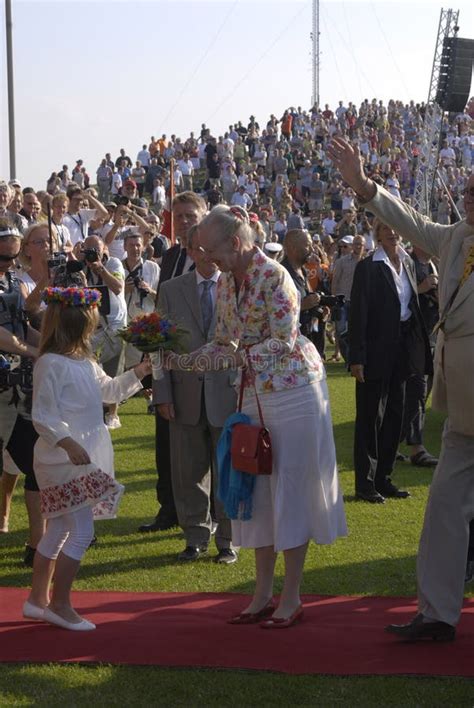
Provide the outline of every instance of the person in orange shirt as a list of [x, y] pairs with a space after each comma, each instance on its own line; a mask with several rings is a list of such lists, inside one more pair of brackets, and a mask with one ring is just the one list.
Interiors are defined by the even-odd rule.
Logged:
[[150, 143], [148, 147], [148, 151], [150, 152], [150, 158], [156, 158], [159, 151], [159, 148], [158, 141], [156, 141], [154, 136], [151, 136], [150, 141]]
[[164, 133], [160, 139], [158, 139], [157, 143], [161, 157], [164, 153], [168, 143], [167, 138], [165, 134]]

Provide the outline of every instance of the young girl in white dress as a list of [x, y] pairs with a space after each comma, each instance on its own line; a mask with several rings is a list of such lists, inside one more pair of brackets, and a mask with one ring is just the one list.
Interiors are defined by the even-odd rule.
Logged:
[[[123, 488], [114, 481], [113, 451], [109, 433], [103, 421], [102, 403], [120, 403], [141, 388], [140, 380], [151, 372], [150, 363], [145, 361], [114, 379], [107, 376], [94, 360], [89, 340], [98, 323], [100, 294], [97, 290], [74, 288], [48, 288], [42, 296], [47, 305], [42, 325], [40, 356], [34, 368], [32, 419], [39, 436], [34, 453], [34, 465], [40, 491], [43, 516], [48, 519], [46, 532], [38, 545], [35, 556], [31, 594], [23, 607], [23, 614], [26, 619], [42, 620], [66, 629], [82, 631], [96, 629], [94, 624], [80, 617], [71, 605], [70, 592], [82, 558], [94, 535], [93, 519], [97, 510], [101, 518], [113, 518]], [[53, 573], [54, 582], [50, 596]]]

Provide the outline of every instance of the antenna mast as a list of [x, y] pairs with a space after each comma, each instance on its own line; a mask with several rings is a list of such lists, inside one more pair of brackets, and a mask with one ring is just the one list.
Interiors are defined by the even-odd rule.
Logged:
[[319, 81], [320, 61], [319, 38], [319, 0], [313, 0], [312, 11], [312, 31], [311, 35], [312, 43], [312, 106], [316, 105], [319, 107], [320, 96], [319, 95]]

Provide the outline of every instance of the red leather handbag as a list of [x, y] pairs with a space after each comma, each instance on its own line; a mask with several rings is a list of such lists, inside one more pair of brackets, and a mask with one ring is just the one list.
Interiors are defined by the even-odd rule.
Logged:
[[[256, 475], [269, 475], [272, 471], [272, 450], [270, 433], [265, 426], [259, 399], [254, 382], [254, 387], [260, 422], [260, 425], [256, 425], [240, 423], [235, 424], [232, 429], [231, 448], [231, 459], [233, 468], [238, 471]], [[248, 369], [244, 368], [242, 374], [239, 398], [238, 411], [241, 413], [245, 381]]]

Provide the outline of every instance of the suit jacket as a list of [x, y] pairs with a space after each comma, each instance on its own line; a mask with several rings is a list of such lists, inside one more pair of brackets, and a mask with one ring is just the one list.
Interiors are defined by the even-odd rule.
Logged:
[[160, 288], [161, 284], [166, 281], [171, 279], [175, 266], [180, 254], [181, 249], [180, 245], [177, 243], [172, 246], [164, 253], [161, 264], [160, 269], [160, 279], [158, 287]]
[[448, 226], [433, 223], [410, 207], [394, 197], [378, 186], [376, 196], [364, 206], [404, 237], [439, 259], [439, 308], [441, 316], [446, 315], [445, 322], [437, 337], [434, 363], [433, 408], [447, 414], [451, 431], [474, 437], [474, 377], [472, 373], [474, 358], [474, 274], [458, 289], [465, 258], [463, 246], [466, 239], [474, 239], [474, 227], [464, 220]]
[[[400, 354], [400, 317], [401, 307], [393, 276], [389, 267], [381, 261], [373, 261], [373, 254], [358, 263], [355, 270], [350, 302], [348, 337], [349, 341], [349, 364], [364, 364], [364, 376], [369, 380], [389, 378]], [[416, 278], [413, 261], [407, 257], [402, 265], [408, 277], [412, 290], [410, 309], [412, 313], [410, 329], [406, 336], [406, 348], [404, 354], [405, 375], [432, 373], [431, 356], [429, 342], [418, 302]]]
[[[197, 425], [202, 411], [202, 397], [204, 396], [205, 409], [208, 421], [212, 426], [222, 427], [227, 417], [236, 411], [236, 393], [234, 387], [236, 376], [236, 370], [224, 370], [199, 373], [182, 371], [165, 372], [164, 378], [159, 381], [153, 381], [153, 404], [172, 402], [175, 407], [175, 422], [187, 425]], [[183, 342], [187, 352], [194, 351], [213, 339], [215, 324], [215, 314], [209, 330], [207, 340], [204, 334], [199, 291], [197, 284], [196, 270], [164, 282], [159, 292], [158, 309], [189, 332]]]

